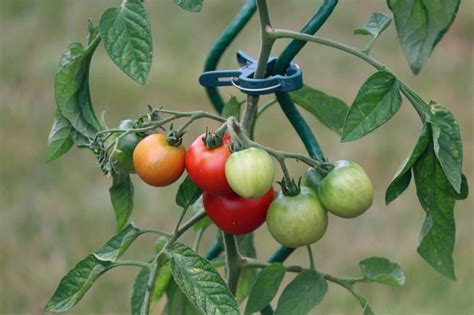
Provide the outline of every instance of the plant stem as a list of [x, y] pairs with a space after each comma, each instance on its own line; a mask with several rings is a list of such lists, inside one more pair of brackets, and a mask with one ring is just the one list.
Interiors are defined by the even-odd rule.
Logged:
[[156, 255], [151, 264], [151, 271], [147, 285], [146, 293], [144, 299], [143, 305], [145, 305], [145, 310], [146, 310], [145, 314], [148, 314], [150, 309], [151, 301], [151, 297], [153, 293], [155, 286], [156, 279], [161, 262], [161, 257], [163, 257], [164, 253], [164, 248]]
[[257, 117], [259, 117], [268, 109], [274, 104], [277, 103], [277, 99], [272, 99], [266, 103], [258, 110]]
[[348, 53], [354, 55], [370, 64], [374, 67], [379, 70], [386, 70], [390, 71], [387, 67], [376, 60], [357, 49], [347, 45], [328, 39], [313, 35], [304, 34], [298, 32], [280, 29], [275, 29], [268, 35], [275, 39], [282, 38], [290, 38], [310, 42], [316, 43], [331, 47]]
[[[268, 8], [266, 0], [257, 0], [257, 7], [259, 15], [261, 38], [261, 44], [259, 56], [257, 62], [257, 67], [254, 75], [254, 79], [259, 79], [264, 77], [266, 73], [267, 64], [275, 39], [270, 36], [271, 25]], [[258, 106], [259, 96], [253, 95], [248, 95], [247, 100], [247, 105], [242, 118], [242, 127], [249, 135], [252, 123], [258, 110]]]
[[235, 297], [237, 288], [239, 276], [240, 276], [241, 264], [240, 256], [238, 252], [236, 241], [234, 236], [226, 233], [222, 232], [223, 234], [226, 257], [227, 272], [228, 272], [227, 282], [230, 290]]
[[345, 44], [325, 38], [320, 37], [287, 30], [275, 29], [271, 32], [270, 36], [276, 39], [281, 38], [289, 38], [316, 43], [337, 49], [346, 52], [363, 60], [378, 70], [384, 70], [393, 74], [400, 83], [402, 93], [409, 99], [423, 121], [425, 120], [424, 117], [427, 113], [429, 116], [429, 105], [424, 102], [411, 101], [411, 98], [419, 96], [414, 91], [409, 88], [407, 84], [400, 80], [396, 74], [389, 68], [364, 52]]
[[180, 227], [179, 227], [171, 238], [168, 243], [171, 245], [174, 241], [176, 241], [179, 237], [196, 223], [207, 215], [204, 211], [201, 211], [197, 213], [186, 222]]
[[206, 229], [207, 228], [203, 228], [199, 230], [196, 236], [195, 243], [194, 241], [193, 249], [196, 253], [198, 252], [200, 243], [204, 233]]
[[173, 235], [171, 233], [165, 232], [158, 229], [143, 229], [145, 230], [141, 230], [139, 234], [142, 235], [140, 234], [152, 233], [157, 234], [163, 236], [167, 238], [169, 238]]
[[308, 254], [310, 265], [310, 267], [311, 269], [315, 269], [315, 264], [314, 257], [312, 251], [311, 245], [307, 245], [306, 247], [307, 247]]
[[176, 225], [175, 228], [173, 235], [176, 235], [177, 232], [183, 219], [187, 212], [188, 208], [189, 207], [187, 207], [183, 208], [183, 209]]
[[227, 128], [231, 136], [237, 137], [239, 139], [246, 145], [250, 147], [255, 147], [260, 148], [266, 151], [273, 156], [280, 162], [285, 159], [288, 158], [294, 159], [298, 161], [301, 161], [312, 167], [318, 168], [322, 166], [327, 164], [311, 158], [303, 154], [276, 150], [253, 141], [249, 137], [245, 135], [240, 126], [233, 116], [227, 119]]
[[148, 263], [139, 261], [127, 260], [120, 260], [120, 261], [113, 262], [115, 263], [110, 267], [113, 268], [121, 266], [133, 266], [137, 267], [150, 269], [151, 265]]

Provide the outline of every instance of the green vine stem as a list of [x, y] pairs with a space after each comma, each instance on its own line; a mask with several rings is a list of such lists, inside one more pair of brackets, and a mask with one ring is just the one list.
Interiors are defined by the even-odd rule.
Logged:
[[315, 262], [314, 257], [312, 251], [311, 245], [307, 245], [306, 247], [308, 252], [308, 256], [311, 270], [312, 269], [315, 269]]
[[[210, 71], [215, 70], [221, 57], [227, 48], [242, 30], [252, 17], [256, 10], [256, 4], [255, 0], [246, 0], [244, 4], [236, 15], [216, 41], [209, 53], [205, 62], [204, 71]], [[208, 96], [216, 111], [220, 113], [224, 106], [224, 102], [216, 87], [205, 87]]]
[[[293, 31], [277, 29], [272, 29], [270, 36], [276, 39], [289, 38], [315, 43], [334, 48], [340, 50], [357, 57], [363, 60], [378, 70], [384, 70], [393, 74], [399, 80], [401, 87], [401, 92], [409, 99], [416, 98], [420, 97], [409, 87], [403, 82], [399, 78], [392, 70], [372, 57], [366, 54], [362, 51], [347, 45], [333, 40], [312, 35], [305, 34]], [[411, 102], [422, 119], [423, 121], [427, 114], [429, 117], [429, 105], [422, 101], [420, 102]], [[418, 104], [426, 104], [426, 106], [421, 106]]]
[[254, 147], [262, 149], [267, 152], [280, 162], [286, 159], [294, 159], [297, 161], [301, 161], [310, 166], [315, 168], [319, 168], [323, 166], [329, 166], [330, 164], [313, 159], [304, 154], [299, 153], [295, 153], [277, 150], [263, 145], [256, 142], [250, 139], [245, 133], [235, 118], [236, 117], [229, 117], [227, 120], [227, 129], [230, 134], [233, 138], [236, 138], [246, 146], [249, 147]]
[[235, 237], [232, 235], [223, 232], [224, 245], [226, 254], [227, 276], [227, 282], [230, 290], [234, 296], [235, 296], [240, 275], [241, 267], [241, 261], [236, 242]]
[[[254, 79], [259, 79], [264, 77], [266, 73], [267, 64], [275, 39], [269, 36], [272, 29], [268, 9], [266, 0], [257, 0], [257, 6], [259, 15], [261, 38], [261, 44], [259, 56], [257, 62], [257, 67], [254, 75]], [[258, 105], [259, 97], [255, 95], [248, 95], [247, 100], [247, 104], [241, 121], [242, 127], [246, 132], [248, 134], [250, 134], [251, 125], [255, 118], [258, 110]]]

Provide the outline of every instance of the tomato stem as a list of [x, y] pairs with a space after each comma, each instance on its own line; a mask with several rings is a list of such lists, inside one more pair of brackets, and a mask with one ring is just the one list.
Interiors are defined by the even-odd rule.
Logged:
[[276, 150], [258, 143], [252, 140], [243, 132], [241, 127], [234, 117], [229, 117], [227, 121], [227, 129], [232, 138], [239, 140], [248, 147], [255, 147], [260, 148], [266, 151], [276, 159], [280, 162], [280, 161], [288, 158], [293, 159], [297, 161], [301, 161], [308, 165], [312, 167], [317, 168], [325, 167], [331, 165], [330, 163], [322, 162], [311, 158], [303, 154]]
[[[279, 29], [271, 29], [269, 32], [269, 36], [275, 39], [289, 38], [324, 45], [330, 47], [346, 52], [363, 60], [378, 70], [384, 70], [393, 74], [397, 79], [402, 87], [401, 91], [409, 100], [412, 93], [417, 96], [405, 83], [398, 79], [398, 76], [389, 68], [364, 52], [348, 45], [329, 39], [313, 35], [306, 34], [289, 30]], [[417, 103], [411, 102], [421, 119], [424, 120], [426, 114], [429, 113], [429, 105], [424, 102], [420, 103], [427, 106], [421, 106]]]
[[[275, 39], [269, 35], [272, 28], [267, 4], [266, 0], [257, 0], [257, 9], [259, 14], [261, 43], [259, 56], [257, 62], [257, 67], [254, 75], [254, 79], [259, 79], [265, 77], [266, 73], [267, 64]], [[244, 129], [249, 135], [252, 123], [255, 119], [256, 114], [258, 110], [258, 106], [259, 96], [255, 95], [248, 95], [247, 100], [247, 104], [241, 121], [243, 130]]]
[[306, 247], [308, 252], [308, 256], [310, 265], [310, 268], [315, 270], [315, 262], [314, 257], [312, 251], [311, 245], [307, 245]]
[[236, 242], [235, 237], [222, 231], [223, 234], [225, 251], [226, 253], [226, 263], [228, 272], [228, 276], [227, 281], [229, 288], [233, 295], [235, 296], [241, 269], [241, 261]]

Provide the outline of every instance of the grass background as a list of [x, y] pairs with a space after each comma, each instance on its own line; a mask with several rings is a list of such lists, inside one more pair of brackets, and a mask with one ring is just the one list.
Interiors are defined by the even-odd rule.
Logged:
[[[114, 233], [115, 225], [108, 194], [109, 180], [101, 175], [90, 152], [75, 149], [55, 162], [45, 163], [47, 138], [54, 116], [53, 80], [58, 59], [69, 41], [85, 41], [87, 17], [97, 22], [101, 12], [120, 1], [66, 0], [0, 0], [1, 55], [0, 64], [0, 305], [0, 314], [39, 314], [63, 274], [80, 259], [97, 248]], [[341, 144], [338, 137], [305, 112], [305, 117], [318, 136], [327, 156], [332, 160], [351, 159], [361, 164], [373, 179], [376, 194], [374, 206], [363, 216], [352, 221], [331, 217], [328, 233], [314, 248], [318, 266], [323, 271], [342, 276], [356, 276], [358, 260], [373, 256], [385, 256], [401, 264], [407, 278], [406, 287], [400, 288], [361, 284], [359, 288], [378, 314], [473, 314], [474, 280], [472, 198], [458, 203], [456, 208], [457, 236], [454, 256], [458, 281], [451, 282], [432, 270], [416, 253], [418, 235], [423, 219], [423, 212], [416, 198], [413, 186], [390, 206], [384, 206], [384, 191], [398, 166], [413, 147], [421, 126], [414, 111], [405, 100], [400, 112], [384, 126], [356, 143]], [[211, 109], [204, 92], [196, 82], [208, 49], [242, 2], [207, 0], [201, 14], [190, 14], [168, 1], [149, 1], [145, 3], [151, 16], [155, 52], [151, 74], [145, 87], [139, 86], [118, 70], [100, 46], [92, 62], [91, 91], [97, 113], [105, 111], [109, 125], [113, 125], [121, 119], [140, 115], [146, 111], [145, 104], [162, 105], [178, 110]], [[454, 23], [418, 76], [411, 74], [399, 45], [393, 24], [378, 41], [373, 51], [374, 56], [388, 65], [427, 100], [433, 99], [447, 106], [459, 120], [463, 135], [465, 154], [464, 171], [473, 185], [473, 58], [474, 0], [464, 0]], [[306, 83], [351, 103], [362, 83], [374, 70], [360, 61], [326, 47], [310, 45], [296, 58], [303, 70]], [[101, 278], [73, 310], [72, 314], [129, 314], [129, 297], [136, 270], [132, 268], [115, 269]], [[133, 219], [139, 226], [172, 229], [179, 209], [173, 204], [176, 185], [161, 189], [151, 188], [135, 179], [136, 197]], [[361, 47], [365, 46], [366, 38], [352, 35], [353, 29], [364, 24], [372, 11], [390, 13], [384, 1], [351, 1], [341, 2], [319, 34]], [[303, 146], [276, 105], [265, 114], [256, 131], [258, 141], [283, 150], [304, 151]], [[270, 1], [271, 15], [275, 27], [298, 29], [322, 1]], [[345, 291], [331, 285], [328, 294], [313, 314], [361, 314], [358, 303]], [[221, 68], [235, 68], [234, 53], [238, 48], [257, 56], [259, 43], [257, 21], [255, 17], [222, 59]], [[153, 238], [145, 237], [137, 242], [125, 257], [146, 260], [152, 253]], [[265, 259], [277, 246], [263, 226], [256, 234], [259, 257]], [[287, 263], [307, 264], [306, 251], [298, 250]], [[184, 141], [188, 145], [207, 125], [201, 121]], [[292, 175], [299, 176], [305, 171], [303, 165], [291, 164]], [[215, 231], [208, 231], [205, 236], [202, 249], [214, 239]], [[154, 313], [160, 313], [163, 303], [152, 306]], [[286, 42], [282, 41], [274, 48], [277, 54]], [[224, 91], [227, 98], [234, 91], [229, 88]], [[187, 234], [185, 240], [192, 241], [194, 235]]]

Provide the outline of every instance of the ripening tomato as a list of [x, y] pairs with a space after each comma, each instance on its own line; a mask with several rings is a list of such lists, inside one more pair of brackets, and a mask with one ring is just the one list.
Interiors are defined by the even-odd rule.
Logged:
[[[130, 173], [134, 173], [135, 171], [133, 160], [133, 152], [136, 146], [142, 138], [135, 133], [131, 133], [119, 138], [116, 149], [114, 151], [114, 145], [109, 149], [110, 161], [115, 169], [125, 172]], [[127, 129], [133, 128], [134, 121], [129, 119], [120, 122], [117, 128], [126, 130]], [[105, 145], [107, 146], [113, 143], [122, 133], [114, 133], [106, 140]]]
[[321, 181], [318, 191], [318, 194], [322, 204], [331, 213], [344, 218], [351, 218], [359, 216], [369, 208], [372, 204], [374, 195], [373, 192], [373, 187], [370, 179], [362, 167], [355, 163], [350, 161], [339, 161], [334, 164], [335, 168]]
[[268, 210], [267, 217], [267, 226], [270, 233], [280, 244], [292, 248], [311, 244], [321, 239], [327, 229], [328, 221], [327, 212], [321, 204], [315, 191], [307, 187], [302, 186], [299, 194], [294, 196], [286, 196], [281, 192], [271, 204]]
[[256, 198], [244, 198], [234, 193], [226, 195], [213, 195], [207, 192], [203, 193], [203, 202], [204, 208], [209, 217], [220, 229], [229, 234], [238, 235], [246, 234], [255, 230], [265, 222], [267, 210], [274, 197], [274, 191], [272, 186], [263, 196]]
[[159, 187], [169, 185], [178, 179], [182, 174], [184, 170], [185, 149], [182, 145], [174, 146], [168, 144], [166, 135], [159, 133], [155, 133], [146, 137], [138, 143], [133, 154], [133, 160], [136, 171], [142, 180], [150, 185]]
[[274, 167], [272, 159], [268, 153], [262, 149], [253, 147], [241, 151], [235, 152], [227, 159], [225, 167], [225, 172], [228, 183], [234, 192], [243, 197], [248, 198], [254, 198], [262, 196], [266, 194], [273, 183], [274, 175]]
[[196, 139], [187, 150], [185, 158], [185, 166], [188, 173], [192, 180], [202, 189], [212, 194], [219, 195], [233, 193], [226, 179], [225, 172], [225, 165], [227, 158], [231, 155], [228, 147], [231, 142], [231, 138], [228, 134], [224, 135], [222, 145], [211, 149], [207, 148], [204, 143], [204, 139], [205, 133]]

